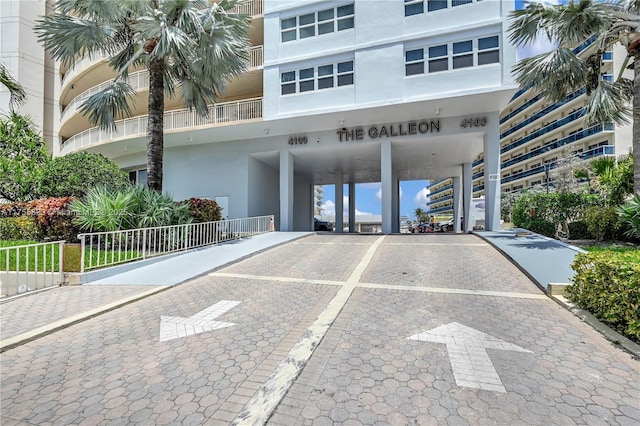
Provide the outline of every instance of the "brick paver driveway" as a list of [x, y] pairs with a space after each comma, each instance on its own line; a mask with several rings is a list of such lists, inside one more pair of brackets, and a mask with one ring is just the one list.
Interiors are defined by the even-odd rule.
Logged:
[[1, 354], [1, 421], [3, 425], [230, 424], [444, 424], [455, 425], [508, 424], [606, 424], [637, 425], [640, 421], [639, 363], [547, 297], [517, 269], [481, 239], [471, 235], [314, 235], [267, 251], [180, 286], [7, 351]]

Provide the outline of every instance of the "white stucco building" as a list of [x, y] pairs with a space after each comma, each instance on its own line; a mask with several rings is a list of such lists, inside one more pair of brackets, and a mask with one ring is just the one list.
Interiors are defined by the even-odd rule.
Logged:
[[[343, 223], [355, 224], [355, 183], [382, 183], [382, 233], [399, 232], [399, 181], [406, 180], [452, 178], [457, 201], [455, 208], [463, 217], [472, 197], [472, 163], [484, 151], [484, 193], [487, 200], [485, 224], [488, 229], [499, 228], [500, 114], [517, 89], [510, 72], [516, 60], [515, 48], [508, 43], [507, 16], [514, 6], [514, 1], [486, 0], [304, 0], [249, 0], [238, 6], [253, 17], [250, 36], [253, 47], [249, 72], [230, 84], [222, 99], [210, 108], [210, 118], [201, 119], [171, 100], [166, 103], [165, 128], [164, 188], [176, 198], [205, 197], [218, 199], [228, 218], [275, 214], [278, 230], [311, 230], [314, 212], [314, 185], [336, 184], [336, 211], [343, 211], [343, 184], [349, 184], [349, 218], [336, 217], [336, 229], [343, 230]], [[133, 117], [118, 122], [117, 132], [104, 132], [92, 127], [79, 111], [83, 98], [97, 90], [112, 76], [101, 58], [80, 58], [72, 68], [43, 66], [56, 75], [41, 92], [55, 94], [43, 125], [57, 155], [83, 150], [101, 152], [131, 172], [131, 177], [143, 182], [146, 159], [146, 102], [137, 102]], [[130, 81], [144, 100], [148, 84], [145, 70], [132, 70]], [[35, 4], [43, 11], [43, 1], [26, 1]], [[3, 33], [2, 50], [10, 45]]]

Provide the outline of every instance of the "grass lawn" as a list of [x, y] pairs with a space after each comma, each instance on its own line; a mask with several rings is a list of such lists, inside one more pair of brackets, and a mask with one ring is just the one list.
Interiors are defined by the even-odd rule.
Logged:
[[587, 246], [582, 248], [586, 250], [586, 251], [596, 253], [610, 253], [616, 257], [626, 261], [635, 263], [640, 265], [640, 249], [635, 247], [606, 246]]
[[[0, 250], [0, 271], [45, 271], [49, 272], [54, 271], [59, 271], [59, 267], [60, 253], [57, 245], [49, 245], [45, 246], [27, 247], [16, 250]], [[4, 240], [0, 242], [0, 249], [4, 247], [21, 246], [38, 243], [34, 241], [22, 240]]]

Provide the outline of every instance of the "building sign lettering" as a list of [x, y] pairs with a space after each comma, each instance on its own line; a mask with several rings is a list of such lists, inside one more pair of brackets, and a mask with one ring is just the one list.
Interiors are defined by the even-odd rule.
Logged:
[[436, 133], [440, 132], [440, 120], [425, 120], [421, 121], [414, 121], [405, 123], [377, 126], [372, 126], [365, 130], [361, 127], [348, 129], [344, 128], [337, 130], [340, 142], [364, 140], [365, 136], [371, 139], [376, 139], [386, 137], [391, 137], [413, 135], [431, 133]]
[[471, 118], [466, 118], [461, 121], [461, 125], [460, 126], [464, 128], [471, 127], [482, 127], [486, 125], [487, 123], [487, 118], [485, 117], [475, 117]]
[[289, 138], [288, 143], [290, 145], [297, 145], [306, 144], [308, 143], [308, 139], [307, 136], [293, 136]]

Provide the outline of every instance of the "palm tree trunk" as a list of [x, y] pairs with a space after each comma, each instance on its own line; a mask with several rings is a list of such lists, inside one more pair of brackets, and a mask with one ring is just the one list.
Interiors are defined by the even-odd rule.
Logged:
[[149, 70], [149, 87], [148, 110], [147, 141], [147, 186], [152, 189], [161, 192], [163, 184], [163, 129], [164, 107], [164, 61], [161, 59], [154, 59], [150, 61]]
[[633, 189], [634, 187], [634, 193], [640, 193], [640, 54], [636, 54], [634, 58], [634, 64], [633, 103], [633, 136], [632, 145], [634, 166], [634, 170], [633, 174], [634, 178]]

